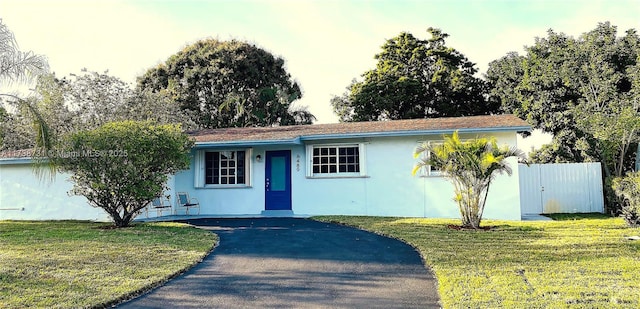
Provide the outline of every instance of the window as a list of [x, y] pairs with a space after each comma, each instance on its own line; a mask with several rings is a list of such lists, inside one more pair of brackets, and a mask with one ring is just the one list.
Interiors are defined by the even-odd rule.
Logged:
[[[442, 171], [439, 169], [433, 166], [429, 165], [422, 167], [420, 174], [421, 172], [421, 176], [431, 176], [433, 177], [438, 176], [442, 176]], [[425, 151], [424, 153], [423, 151], [423, 157], [426, 161], [427, 160], [431, 157], [432, 153], [429, 151], [430, 152]], [[427, 142], [428, 144], [438, 146], [442, 144], [441, 142]], [[421, 145], [425, 143], [420, 143]]]
[[[440, 169], [430, 165], [428, 165], [427, 167], [426, 165], [424, 172], [424, 176], [442, 176], [442, 172]], [[430, 158], [432, 154], [431, 152], [427, 152], [426, 155], [426, 159], [428, 159]]]
[[205, 184], [212, 184], [216, 185], [220, 184], [224, 185], [231, 184], [245, 184], [245, 151], [225, 151], [221, 152], [205, 152]]
[[359, 176], [363, 176], [364, 172], [362, 163], [363, 161], [363, 146], [359, 144], [348, 144], [344, 145], [317, 145], [309, 146], [307, 153], [311, 154], [309, 176], [313, 177], [334, 176], [340, 177]]
[[249, 177], [249, 164], [251, 156], [250, 150], [213, 151], [199, 151], [196, 156], [196, 161], [195, 186], [200, 188], [207, 187], [243, 187], [250, 186]]

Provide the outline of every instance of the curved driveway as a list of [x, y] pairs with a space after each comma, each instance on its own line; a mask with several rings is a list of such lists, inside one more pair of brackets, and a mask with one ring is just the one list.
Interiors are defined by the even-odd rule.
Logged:
[[439, 308], [435, 278], [423, 265], [419, 254], [411, 247], [399, 241], [348, 227], [302, 219], [285, 218], [257, 219], [196, 219], [187, 222], [215, 232], [220, 236], [220, 244], [204, 261], [181, 276], [143, 296], [121, 305], [122, 308], [424, 308]]

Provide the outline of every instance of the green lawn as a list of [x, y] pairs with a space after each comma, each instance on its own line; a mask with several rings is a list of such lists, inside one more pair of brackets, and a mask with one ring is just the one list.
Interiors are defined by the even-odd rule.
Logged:
[[556, 217], [565, 221], [527, 222], [483, 220], [483, 226], [496, 226], [491, 231], [454, 230], [446, 226], [450, 224], [459, 224], [459, 220], [329, 216], [313, 217], [317, 220], [345, 224], [403, 240], [417, 248], [426, 263], [434, 272], [438, 280], [438, 288], [444, 308], [503, 308], [507, 307], [528, 308], [640, 308], [640, 241], [625, 240], [624, 236], [640, 235], [640, 229], [626, 228], [622, 219], [597, 217], [561, 216]]
[[0, 308], [25, 308], [29, 307], [52, 308], [70, 308], [102, 306], [111, 304], [138, 292], [156, 286], [200, 261], [217, 243], [217, 235], [184, 224], [170, 223], [155, 223], [137, 224], [133, 227], [121, 229], [102, 229], [106, 224], [75, 221], [0, 221]]

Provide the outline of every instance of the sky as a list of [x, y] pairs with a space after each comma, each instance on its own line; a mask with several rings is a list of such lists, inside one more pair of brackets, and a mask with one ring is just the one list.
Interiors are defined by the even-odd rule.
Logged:
[[480, 76], [486, 72], [489, 63], [513, 51], [523, 53], [523, 47], [533, 45], [536, 37], [544, 37], [548, 29], [576, 36], [594, 29], [598, 22], [608, 21], [617, 26], [619, 34], [631, 28], [640, 29], [640, 0], [528, 0], [440, 0], [373, 0], [163, 0], [93, 1], [33, 0], [0, 0], [0, 18], [15, 35], [21, 50], [30, 50], [47, 57], [52, 71], [60, 78], [85, 68], [92, 71], [105, 71], [131, 84], [148, 69], [157, 65], [186, 46], [203, 38], [234, 39], [250, 42], [284, 59], [287, 70], [302, 88], [303, 96], [296, 104], [307, 107], [317, 118], [317, 123], [338, 122], [330, 107], [331, 96], [343, 94], [350, 82], [375, 66], [374, 56], [385, 41], [405, 31], [424, 39], [428, 38], [427, 27], [439, 28], [450, 35], [446, 44], [458, 50], [478, 66]]

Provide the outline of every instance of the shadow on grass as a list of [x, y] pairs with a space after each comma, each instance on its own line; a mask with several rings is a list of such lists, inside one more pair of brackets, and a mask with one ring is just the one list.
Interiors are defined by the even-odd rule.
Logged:
[[[528, 263], [532, 261], [558, 262], [580, 260], [588, 260], [617, 257], [619, 245], [605, 238], [587, 242], [582, 241], [583, 235], [565, 235], [567, 228], [570, 232], [572, 228], [555, 225], [547, 226], [542, 223], [540, 225], [510, 224], [489, 220], [484, 224], [493, 227], [489, 230], [457, 229], [448, 228], [452, 220], [431, 220], [392, 218], [343, 217], [342, 219], [335, 217], [314, 217], [313, 219], [324, 220], [357, 227], [385, 236], [398, 239], [416, 248], [423, 256], [427, 265], [442, 264], [452, 267], [467, 267], [470, 259], [485, 265], [493, 265], [497, 268]], [[576, 218], [564, 220], [593, 220], [611, 218], [602, 214], [563, 214]], [[490, 253], [478, 258], [478, 253]], [[457, 258], [452, 260], [450, 253], [454, 253]], [[555, 239], [562, 239], [562, 241], [552, 241]], [[618, 229], [618, 227], [607, 227], [613, 229]], [[622, 224], [619, 228], [625, 228]]]
[[559, 213], [555, 214], [545, 214], [543, 215], [549, 217], [555, 221], [565, 221], [584, 220], [603, 219], [607, 219], [612, 218], [610, 215], [601, 213]]

